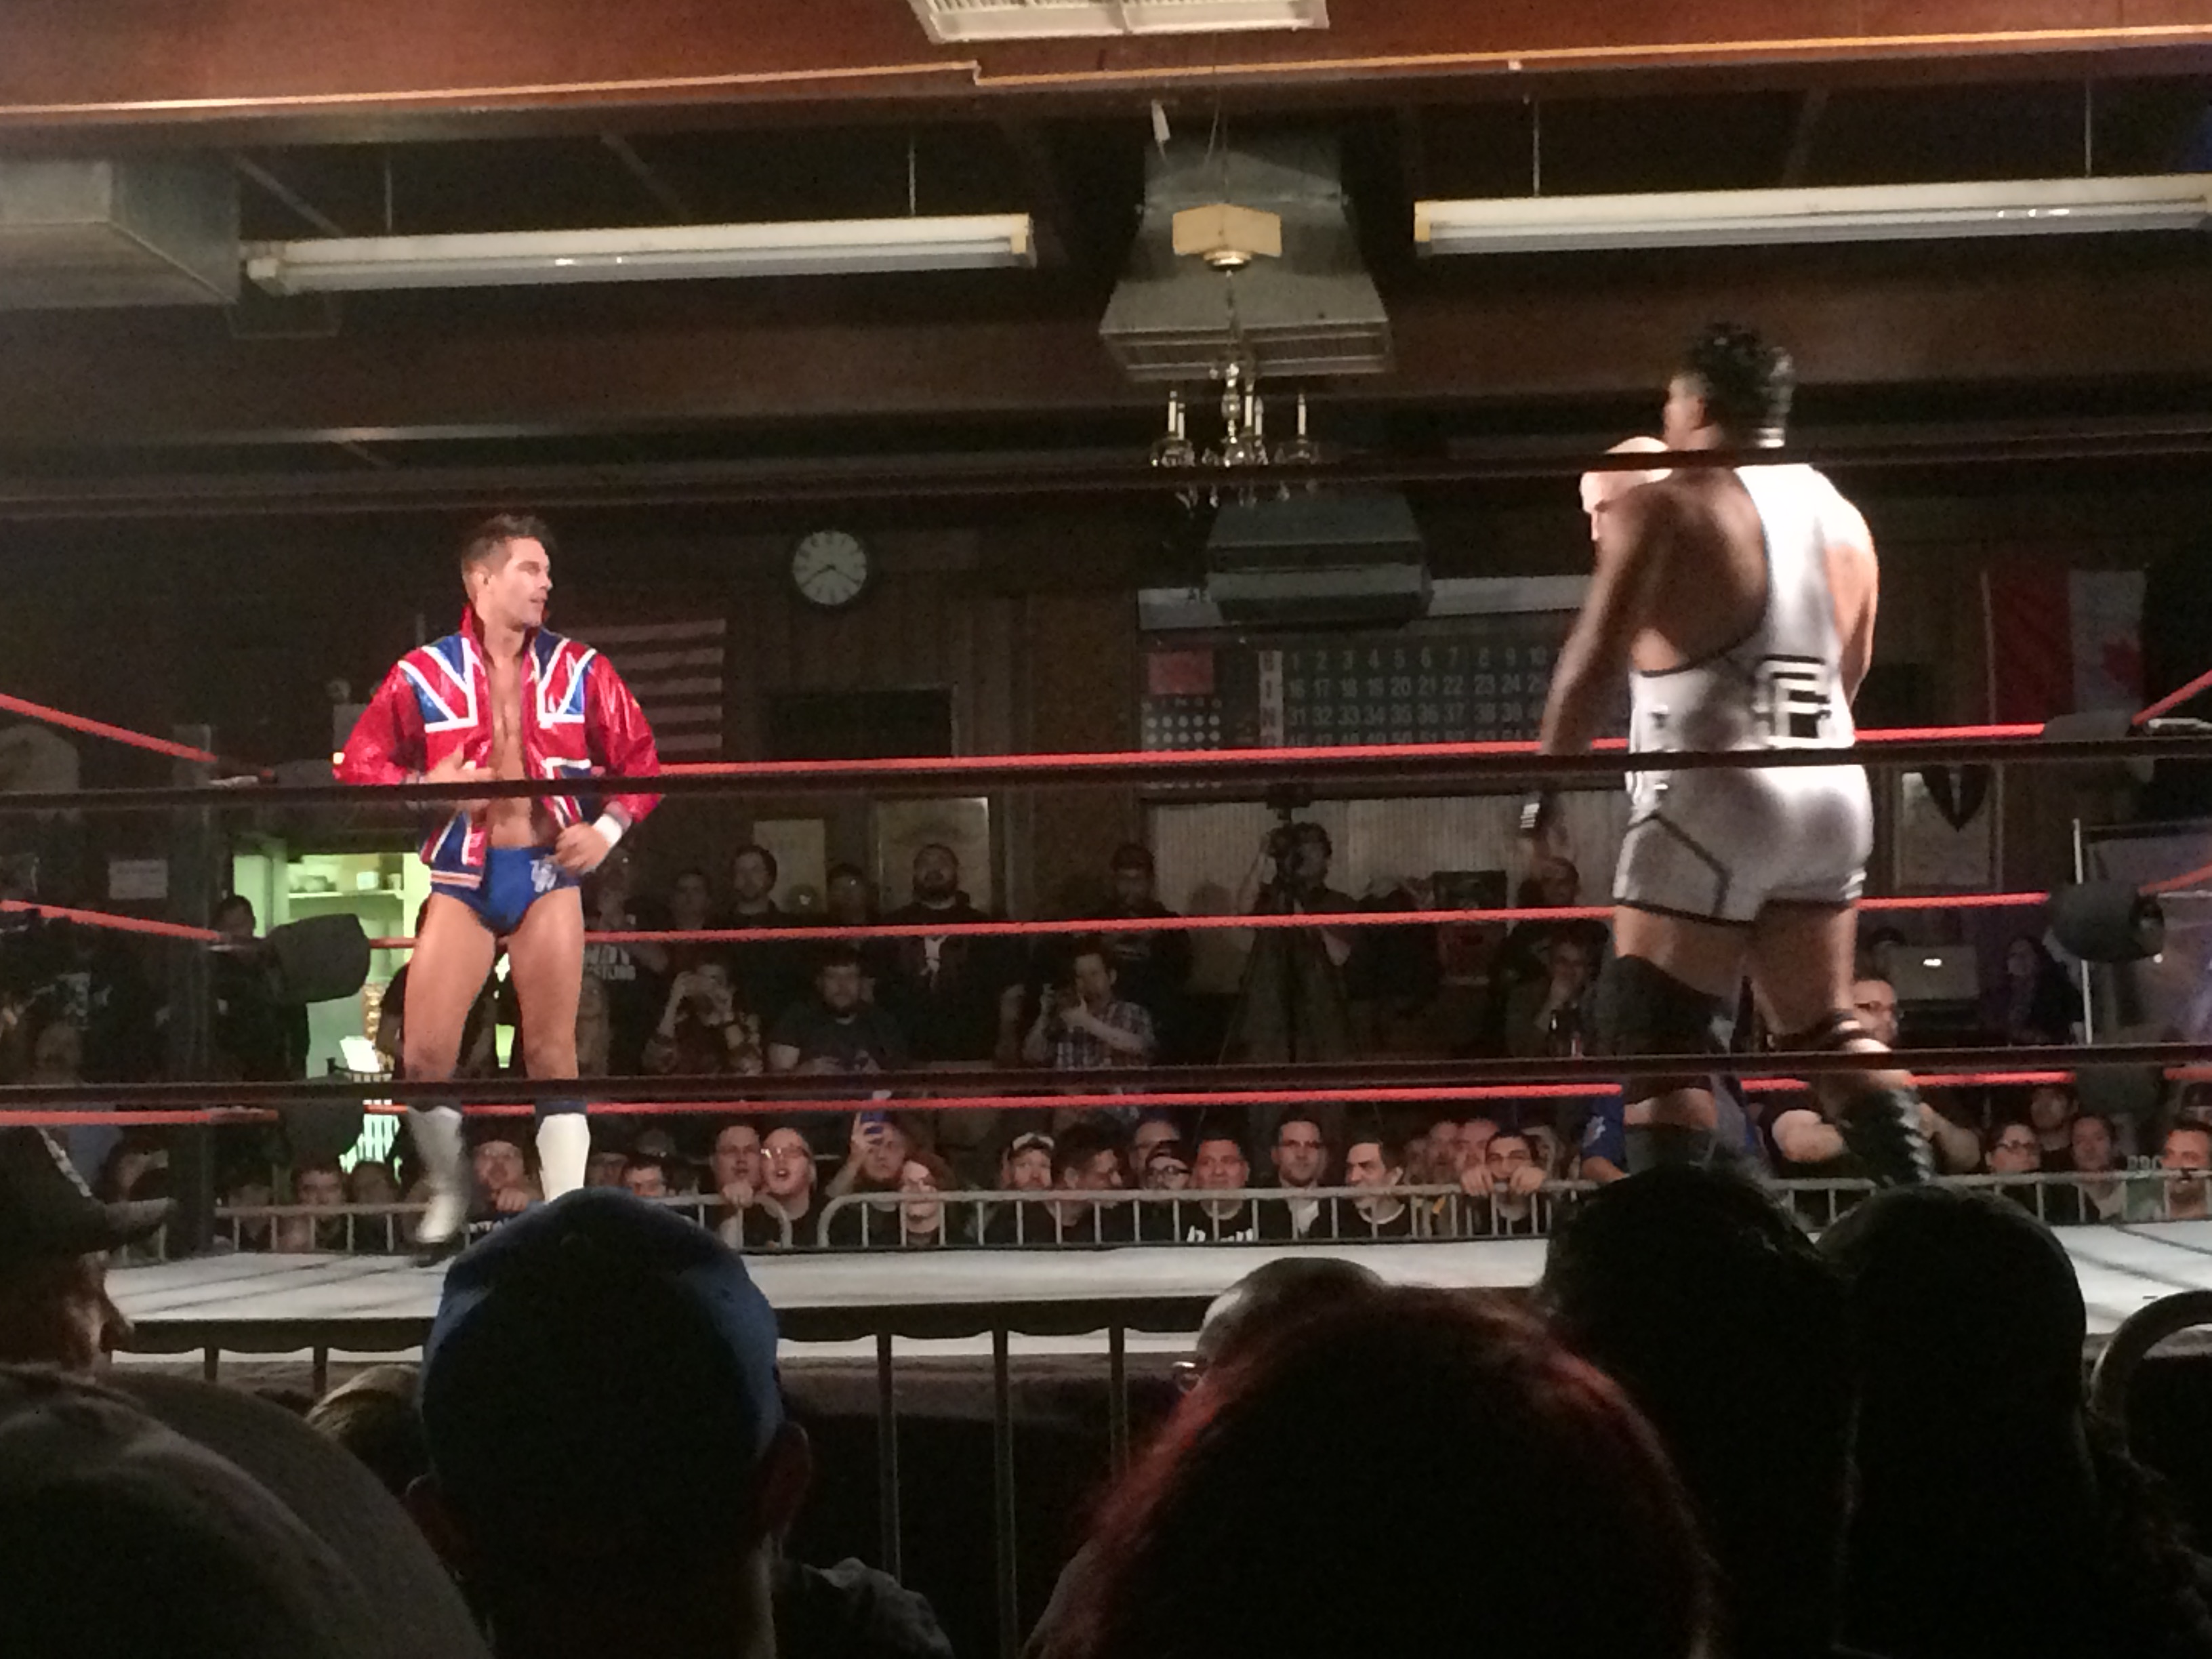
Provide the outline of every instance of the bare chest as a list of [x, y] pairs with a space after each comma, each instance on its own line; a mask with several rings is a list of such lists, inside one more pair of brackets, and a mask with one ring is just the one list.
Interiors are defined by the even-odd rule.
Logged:
[[522, 719], [522, 692], [519, 664], [495, 662], [486, 665], [491, 718], [491, 767], [496, 776], [518, 779], [525, 776]]

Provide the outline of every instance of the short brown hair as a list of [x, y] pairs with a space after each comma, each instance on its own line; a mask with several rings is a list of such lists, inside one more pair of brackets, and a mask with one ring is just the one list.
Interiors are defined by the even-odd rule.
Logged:
[[485, 519], [471, 530], [462, 542], [458, 562], [463, 574], [492, 558], [510, 542], [525, 539], [537, 540], [551, 555], [554, 544], [549, 529], [541, 519], [531, 514], [501, 513]]

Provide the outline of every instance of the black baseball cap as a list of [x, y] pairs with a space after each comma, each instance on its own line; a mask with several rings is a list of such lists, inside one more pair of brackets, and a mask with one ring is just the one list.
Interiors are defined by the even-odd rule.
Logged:
[[706, 1230], [617, 1188], [585, 1188], [522, 1213], [453, 1262], [424, 1353], [420, 1401], [431, 1462], [446, 1500], [478, 1540], [499, 1539], [503, 1548], [651, 1554], [659, 1540], [726, 1525], [731, 1508], [783, 1423], [775, 1316], [738, 1254]]

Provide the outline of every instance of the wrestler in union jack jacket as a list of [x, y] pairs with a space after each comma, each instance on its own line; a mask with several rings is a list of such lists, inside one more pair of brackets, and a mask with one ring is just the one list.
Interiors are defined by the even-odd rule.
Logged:
[[[402, 783], [454, 752], [487, 769], [491, 765], [492, 715], [479, 622], [471, 611], [465, 613], [461, 630], [410, 652], [392, 668], [348, 738], [335, 769], [340, 781], [369, 784]], [[639, 706], [611, 664], [592, 648], [539, 628], [525, 636], [520, 690], [523, 760], [532, 778], [655, 775], [660, 769], [653, 736]], [[482, 817], [459, 811], [427, 840], [421, 852], [434, 884], [470, 888], [481, 884], [489, 836]], [[619, 794], [604, 799], [583, 793], [544, 798], [541, 803], [559, 826], [589, 822], [605, 809], [633, 828], [659, 804], [657, 794]]]

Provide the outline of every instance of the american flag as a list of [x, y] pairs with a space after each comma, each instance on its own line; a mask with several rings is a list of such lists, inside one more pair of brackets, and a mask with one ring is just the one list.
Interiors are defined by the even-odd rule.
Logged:
[[580, 628], [575, 637], [597, 648], [612, 663], [639, 702], [653, 730], [659, 753], [669, 758], [719, 757], [722, 749], [726, 620], [719, 617], [664, 623], [626, 623]]

